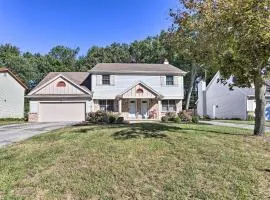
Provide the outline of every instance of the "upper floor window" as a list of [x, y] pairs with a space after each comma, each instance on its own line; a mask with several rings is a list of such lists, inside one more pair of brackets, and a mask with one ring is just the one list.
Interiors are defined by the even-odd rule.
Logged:
[[56, 86], [59, 87], [66, 87], [66, 83], [63, 81], [59, 81]]
[[174, 85], [174, 80], [173, 76], [166, 76], [166, 85]]
[[102, 84], [105, 85], [110, 85], [110, 75], [102, 75]]

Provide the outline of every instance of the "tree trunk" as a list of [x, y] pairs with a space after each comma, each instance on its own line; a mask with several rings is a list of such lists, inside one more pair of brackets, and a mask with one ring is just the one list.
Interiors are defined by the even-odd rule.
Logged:
[[265, 84], [260, 81], [255, 81], [255, 99], [256, 103], [255, 116], [255, 122], [254, 131], [254, 135], [261, 136], [263, 136], [265, 131], [265, 106], [266, 102], [265, 97], [266, 88]]
[[197, 71], [196, 66], [195, 64], [192, 64], [192, 68], [191, 73], [190, 83], [187, 95], [186, 100], [185, 110], [188, 110], [189, 108], [191, 96], [193, 89], [194, 83], [196, 76]]

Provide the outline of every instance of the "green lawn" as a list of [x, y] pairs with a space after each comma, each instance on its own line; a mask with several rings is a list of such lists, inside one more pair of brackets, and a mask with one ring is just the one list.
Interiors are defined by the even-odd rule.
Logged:
[[0, 125], [7, 125], [11, 124], [24, 123], [25, 122], [24, 119], [10, 118], [0, 118]]
[[252, 136], [252, 131], [240, 129], [199, 124], [200, 125], [170, 124], [148, 124], [118, 125], [97, 125], [81, 126], [63, 129], [47, 134], [41, 135], [9, 147], [0, 149], [0, 199], [109, 199], [266, 199], [270, 197], [270, 140], [269, 135], [263, 138]]
[[[213, 120], [215, 121], [229, 123], [244, 124], [250, 125], [254, 125], [255, 123], [255, 121], [251, 121], [237, 120]], [[265, 124], [265, 126], [270, 127], [270, 121], [266, 121]]]

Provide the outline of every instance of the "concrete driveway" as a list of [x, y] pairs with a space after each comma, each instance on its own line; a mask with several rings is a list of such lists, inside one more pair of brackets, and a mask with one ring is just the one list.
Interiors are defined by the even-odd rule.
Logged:
[[[200, 121], [200, 123], [202, 123], [214, 125], [220, 126], [231, 127], [240, 128], [253, 130], [254, 129], [254, 125], [243, 124], [229, 123], [214, 121]], [[270, 132], [270, 127], [265, 127], [265, 131], [267, 132]]]
[[26, 123], [20, 124], [4, 125], [0, 126], [0, 147], [2, 147], [13, 143], [16, 142], [24, 140], [33, 136], [48, 132], [54, 130], [75, 124], [76, 123], [66, 122], [59, 122], [55, 123]]

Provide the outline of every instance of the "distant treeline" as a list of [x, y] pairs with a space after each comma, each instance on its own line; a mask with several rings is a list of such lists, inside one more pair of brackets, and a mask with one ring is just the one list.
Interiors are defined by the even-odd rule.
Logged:
[[[146, 39], [139, 41], [135, 41], [129, 44], [112, 43], [111, 45], [104, 47], [92, 46], [85, 55], [79, 57], [80, 49], [79, 47], [74, 49], [60, 45], [53, 47], [47, 54], [43, 55], [39, 53], [25, 52], [20, 51], [20, 48], [12, 45], [13, 44], [4, 44], [0, 45], [0, 66], [4, 66], [9, 68], [19, 76], [29, 87], [29, 89], [33, 88], [48, 72], [63, 71], [88, 71], [98, 63], [163, 63], [165, 59], [168, 59], [170, 63], [179, 68], [186, 71], [190, 71], [190, 61], [181, 54], [170, 40], [170, 33], [163, 31], [158, 35], [153, 37], [147, 37]], [[188, 90], [189, 74], [185, 78], [185, 90]]]

